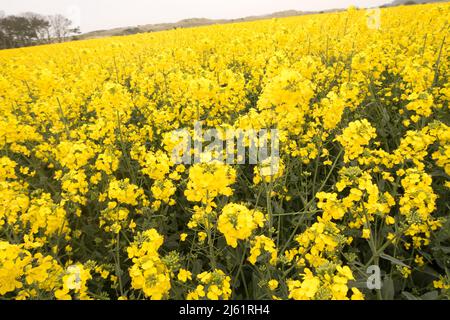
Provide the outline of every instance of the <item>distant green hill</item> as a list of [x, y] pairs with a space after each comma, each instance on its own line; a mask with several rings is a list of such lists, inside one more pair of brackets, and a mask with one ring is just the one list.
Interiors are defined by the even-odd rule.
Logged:
[[446, 2], [449, 0], [394, 0], [391, 4], [392, 6], [408, 4], [422, 4], [427, 3], [442, 2]]
[[79, 39], [86, 39], [126, 35], [147, 32], [153, 32], [173, 29], [184, 28], [217, 24], [223, 24], [236, 22], [251, 21], [262, 19], [277, 18], [307, 14], [307, 12], [302, 12], [293, 10], [289, 10], [261, 16], [253, 16], [235, 19], [220, 19], [218, 20], [202, 18], [194, 18], [186, 19], [173, 23], [166, 23], [142, 25], [130, 27], [117, 28], [106, 30], [99, 30], [86, 33], [76, 37]]

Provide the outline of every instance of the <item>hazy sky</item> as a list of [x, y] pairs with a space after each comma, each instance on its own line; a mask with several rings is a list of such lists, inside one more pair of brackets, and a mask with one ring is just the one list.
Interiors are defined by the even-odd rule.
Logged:
[[45, 14], [61, 13], [68, 17], [78, 25], [83, 32], [109, 28], [166, 22], [175, 22], [187, 18], [237, 18], [252, 15], [266, 14], [290, 9], [312, 11], [334, 8], [345, 8], [351, 5], [366, 7], [378, 6], [392, 1], [390, 0], [0, 0], [0, 10], [8, 14], [15, 14], [30, 11]]

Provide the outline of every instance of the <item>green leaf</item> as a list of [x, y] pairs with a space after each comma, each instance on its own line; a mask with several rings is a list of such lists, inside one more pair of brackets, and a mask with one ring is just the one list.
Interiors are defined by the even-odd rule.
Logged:
[[404, 296], [409, 300], [421, 300], [421, 298], [417, 297], [410, 293], [405, 291], [403, 291], [402, 294]]
[[446, 254], [450, 254], [450, 247], [445, 247], [442, 246], [438, 248], [440, 249]]
[[393, 300], [395, 294], [394, 283], [394, 282], [391, 277], [385, 277], [381, 291], [382, 291], [382, 295], [383, 299], [388, 300]]
[[439, 295], [437, 290], [433, 290], [435, 291], [431, 291], [422, 295], [421, 298], [421, 299], [426, 300], [437, 300], [437, 299]]
[[404, 267], [408, 267], [405, 263], [398, 259], [384, 253], [382, 253], [381, 255], [380, 253], [380, 258], [382, 258], [391, 262], [394, 264], [399, 265]]
[[440, 275], [441, 274], [429, 266], [425, 266], [422, 272], [428, 275], [432, 276], [436, 278], [439, 278]]

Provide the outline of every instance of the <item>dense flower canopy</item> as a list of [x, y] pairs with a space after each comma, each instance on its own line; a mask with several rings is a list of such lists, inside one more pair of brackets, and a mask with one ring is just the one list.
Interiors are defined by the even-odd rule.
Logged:
[[[448, 29], [450, 4], [432, 4], [381, 9], [374, 19], [367, 11], [353, 8], [341, 12], [151, 33], [11, 50], [0, 51], [0, 298], [13, 299], [380, 299], [416, 297], [450, 298], [449, 258], [450, 137]], [[200, 120], [205, 128], [244, 130], [278, 129], [280, 146], [276, 173], [263, 161], [258, 164], [229, 164], [218, 161], [179, 164], [171, 157], [178, 143], [170, 132], [184, 128], [194, 141], [206, 140], [195, 133], [194, 124]], [[367, 267], [376, 265], [382, 270], [383, 291], [359, 285], [368, 281]]]

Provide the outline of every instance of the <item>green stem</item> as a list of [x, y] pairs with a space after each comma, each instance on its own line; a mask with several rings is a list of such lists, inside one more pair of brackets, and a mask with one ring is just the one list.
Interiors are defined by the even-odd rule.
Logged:
[[121, 279], [122, 271], [120, 265], [120, 245], [119, 247], [120, 239], [120, 233], [117, 233], [116, 242], [115, 259], [116, 264], [115, 267], [116, 275], [118, 279], [119, 283], [119, 287], [121, 295], [122, 296], [124, 295], [123, 288], [122, 277]]

